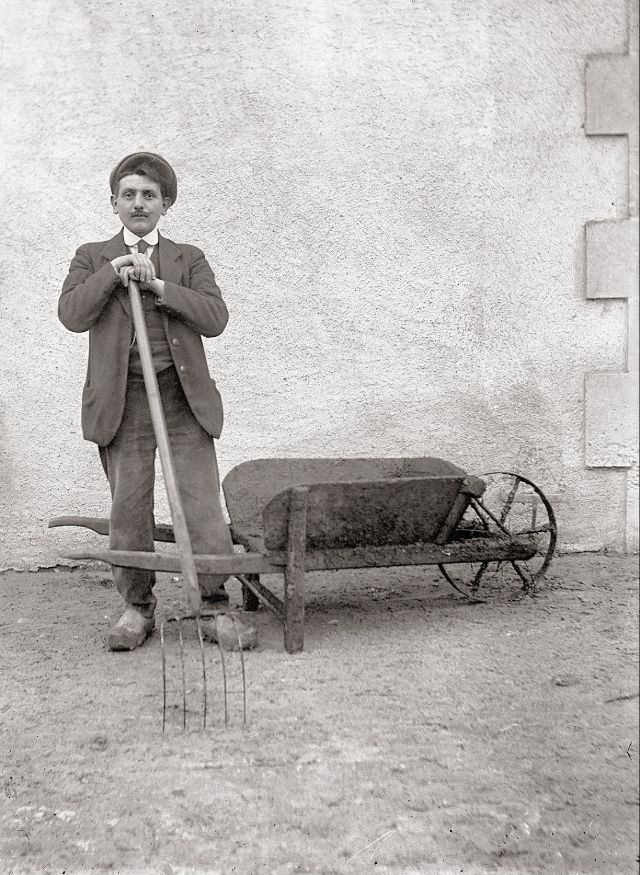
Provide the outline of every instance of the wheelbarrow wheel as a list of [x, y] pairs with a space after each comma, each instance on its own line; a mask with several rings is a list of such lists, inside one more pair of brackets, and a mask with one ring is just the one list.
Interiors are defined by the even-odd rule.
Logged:
[[508, 560], [470, 564], [443, 564], [438, 567], [448, 583], [472, 602], [485, 601], [486, 597], [510, 590], [532, 595], [548, 569], [554, 554], [557, 540], [557, 524], [551, 504], [541, 490], [531, 480], [511, 472], [491, 472], [480, 476], [487, 486], [481, 498], [472, 500], [457, 530], [456, 538], [494, 537], [503, 541], [508, 538], [532, 540], [535, 546], [535, 555], [527, 560]]

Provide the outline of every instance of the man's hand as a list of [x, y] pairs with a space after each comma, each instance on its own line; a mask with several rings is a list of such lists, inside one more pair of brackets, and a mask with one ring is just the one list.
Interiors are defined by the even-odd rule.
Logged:
[[128, 287], [129, 280], [133, 279], [139, 282], [141, 291], [146, 292], [150, 292], [160, 298], [164, 291], [164, 282], [157, 278], [147, 281], [143, 281], [139, 280], [134, 266], [125, 266], [120, 268], [119, 274], [120, 280], [123, 286]]
[[156, 279], [155, 268], [151, 260], [146, 254], [138, 253], [130, 253], [130, 254], [118, 257], [111, 262], [114, 269], [119, 276], [123, 285], [127, 285], [130, 277], [142, 283], [148, 283], [152, 282]]
[[149, 282], [140, 282], [140, 289], [143, 291], [152, 293], [158, 297], [161, 297], [164, 291], [164, 283], [161, 279], [156, 278]]

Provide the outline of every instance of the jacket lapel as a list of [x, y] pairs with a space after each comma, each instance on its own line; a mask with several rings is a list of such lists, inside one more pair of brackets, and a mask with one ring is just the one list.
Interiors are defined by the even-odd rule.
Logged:
[[[122, 230], [107, 242], [101, 252], [100, 257], [105, 261], [111, 261], [116, 258], [123, 255], [127, 255], [129, 251], [124, 242]], [[128, 292], [123, 286], [119, 285], [117, 290], [116, 295], [120, 303], [129, 316], [131, 314], [131, 310]]]
[[102, 258], [110, 261], [119, 256], [128, 254], [128, 250], [124, 243], [123, 231], [122, 230], [112, 238], [106, 242], [100, 254]]
[[169, 239], [159, 235], [158, 251], [159, 265], [159, 274], [161, 279], [166, 282], [170, 282], [181, 285], [182, 275], [181, 252], [179, 247]]

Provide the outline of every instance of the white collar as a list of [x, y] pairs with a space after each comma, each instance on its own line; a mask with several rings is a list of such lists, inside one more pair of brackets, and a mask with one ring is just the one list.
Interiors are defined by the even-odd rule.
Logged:
[[136, 245], [140, 239], [144, 240], [151, 246], [156, 246], [158, 243], [159, 236], [157, 227], [152, 230], [141, 238], [134, 234], [127, 228], [123, 226], [124, 238], [124, 243], [129, 247]]

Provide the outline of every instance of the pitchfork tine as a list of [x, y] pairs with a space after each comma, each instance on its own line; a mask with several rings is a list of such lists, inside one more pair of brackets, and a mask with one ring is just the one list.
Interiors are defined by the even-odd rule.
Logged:
[[163, 703], [162, 726], [162, 731], [164, 735], [166, 724], [167, 698], [167, 682], [166, 659], [164, 633], [164, 622], [162, 622], [160, 626], [160, 642], [161, 650], [162, 672]]
[[186, 730], [187, 720], [187, 700], [186, 681], [185, 666], [184, 643], [182, 624], [182, 620], [178, 616], [177, 620], [178, 624], [179, 642], [179, 646], [182, 680], [183, 704], [183, 730]]
[[240, 656], [242, 684], [243, 710], [243, 726], [246, 726], [247, 712], [246, 685], [245, 663], [244, 654], [241, 644], [240, 637], [236, 623], [236, 621], [232, 614], [229, 614], [230, 618], [233, 624], [238, 642], [238, 648]]
[[207, 718], [207, 709], [208, 705], [207, 698], [207, 685], [206, 662], [203, 637], [200, 618], [196, 616], [196, 623], [201, 655], [203, 683], [203, 730], [206, 730]]
[[216, 635], [218, 647], [220, 654], [223, 679], [224, 707], [224, 713], [225, 727], [228, 727], [228, 704], [227, 681], [226, 663], [225, 662], [224, 650], [220, 642], [220, 636], [218, 626], [218, 615], [216, 615], [214, 621], [216, 628]]

